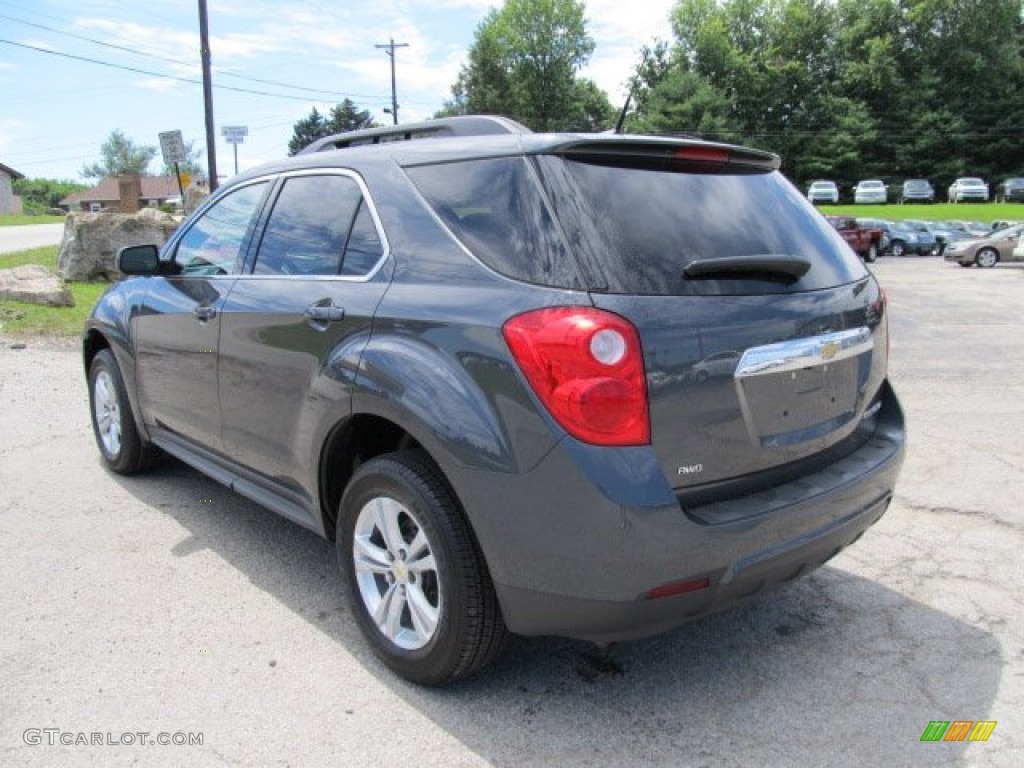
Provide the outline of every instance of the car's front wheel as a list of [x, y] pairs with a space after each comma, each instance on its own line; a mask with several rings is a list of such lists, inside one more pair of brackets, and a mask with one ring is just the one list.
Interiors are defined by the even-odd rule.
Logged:
[[998, 252], [992, 248], [983, 248], [976, 254], [975, 263], [980, 267], [987, 268], [991, 268], [995, 266], [999, 259]]
[[504, 645], [507, 633], [485, 561], [453, 492], [434, 465], [419, 453], [402, 452], [371, 459], [357, 470], [346, 490], [340, 505], [337, 552], [353, 611], [375, 654], [393, 671], [416, 684], [439, 685], [468, 676], [494, 658]]
[[104, 463], [113, 471], [122, 474], [133, 474], [148, 468], [152, 461], [155, 449], [143, 440], [137, 429], [122, 375], [113, 354], [105, 348], [97, 353], [90, 364], [88, 381], [93, 430]]
[[878, 249], [876, 244], [872, 243], [869, 248], [864, 257], [866, 262], [871, 263], [875, 262], [878, 257]]
[[904, 243], [900, 240], [896, 240], [891, 243], [891, 255], [895, 257], [903, 257], [906, 251], [906, 247]]

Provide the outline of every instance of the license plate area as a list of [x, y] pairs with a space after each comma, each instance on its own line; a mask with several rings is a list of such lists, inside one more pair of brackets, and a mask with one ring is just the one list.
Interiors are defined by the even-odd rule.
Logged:
[[752, 348], [744, 352], [733, 379], [751, 442], [762, 447], [786, 447], [822, 437], [840, 428], [852, 420], [857, 410], [858, 400], [870, 371], [873, 338], [867, 327]]

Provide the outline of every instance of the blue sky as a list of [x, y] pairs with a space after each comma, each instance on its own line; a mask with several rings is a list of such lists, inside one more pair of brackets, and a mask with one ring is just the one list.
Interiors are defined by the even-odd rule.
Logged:
[[[494, 3], [490, 0], [373, 0], [361, 3], [333, 0], [208, 0], [219, 174], [230, 175], [234, 172], [232, 149], [220, 136], [221, 125], [246, 125], [250, 134], [239, 148], [239, 171], [285, 155], [293, 124], [316, 106], [323, 111], [348, 96], [382, 123], [392, 120], [382, 110], [391, 104], [389, 56], [373, 46], [392, 40], [410, 45], [397, 51], [398, 102], [402, 123], [429, 118], [449, 95], [477, 26]], [[138, 143], [157, 145], [159, 132], [178, 129], [205, 147], [201, 85], [82, 61], [88, 59], [177, 78], [200, 80], [197, 0], [3, 0], [0, 11], [0, 47], [0, 162], [32, 178], [78, 179], [81, 167], [98, 159], [100, 143], [116, 128]], [[643, 44], [670, 37], [668, 16], [673, 0], [591, 0], [587, 4], [588, 29], [597, 47], [583, 74], [594, 79], [618, 106], [625, 97], [623, 86]], [[159, 172], [159, 155], [150, 171]], [[265, 93], [245, 93], [227, 87]]]

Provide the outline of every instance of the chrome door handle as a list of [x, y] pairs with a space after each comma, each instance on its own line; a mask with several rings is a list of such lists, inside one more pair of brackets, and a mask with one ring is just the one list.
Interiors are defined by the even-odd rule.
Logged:
[[193, 309], [193, 313], [202, 323], [216, 317], [217, 313], [216, 307], [208, 306], [197, 306]]
[[309, 320], [320, 322], [326, 322], [339, 321], [344, 318], [344, 308], [331, 304], [321, 304], [317, 303], [308, 307], [305, 311], [305, 317]]

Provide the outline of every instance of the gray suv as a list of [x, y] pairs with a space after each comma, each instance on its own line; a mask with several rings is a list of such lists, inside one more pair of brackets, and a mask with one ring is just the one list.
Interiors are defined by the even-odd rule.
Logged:
[[509, 633], [577, 637], [601, 644], [654, 634], [787, 582], [832, 558], [882, 516], [891, 500], [904, 449], [903, 414], [887, 378], [888, 333], [885, 296], [875, 279], [827, 222], [779, 172], [779, 158], [760, 151], [687, 139], [626, 135], [534, 134], [507, 119], [467, 117], [344, 134], [320, 141], [297, 156], [244, 173], [223, 187], [163, 245], [129, 246], [118, 255], [126, 279], [100, 298], [86, 325], [83, 347], [94, 429], [102, 459], [115, 473], [141, 472], [161, 450], [335, 543], [351, 611], [376, 655], [397, 674], [421, 684], [441, 684], [469, 675], [497, 655]]

